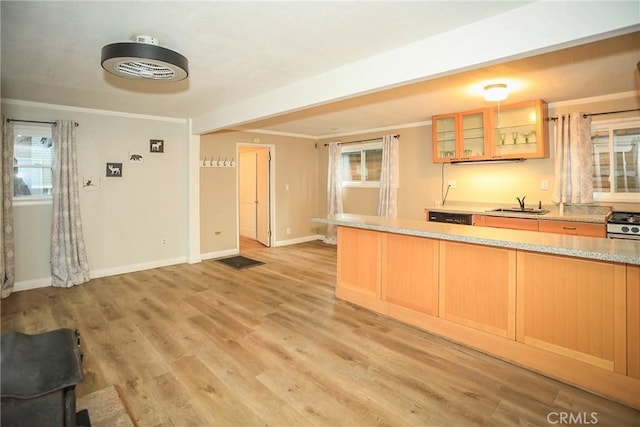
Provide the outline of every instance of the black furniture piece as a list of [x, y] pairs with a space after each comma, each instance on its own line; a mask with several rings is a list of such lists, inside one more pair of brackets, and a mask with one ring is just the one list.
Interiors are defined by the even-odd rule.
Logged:
[[66, 329], [59, 329], [35, 335], [30, 335], [16, 332], [1, 335], [1, 382], [0, 386], [1, 398], [1, 426], [74, 427], [78, 425], [77, 419], [88, 420], [88, 413], [77, 418], [76, 409], [75, 386], [83, 381], [82, 364], [82, 353], [80, 349], [80, 336], [78, 330]]

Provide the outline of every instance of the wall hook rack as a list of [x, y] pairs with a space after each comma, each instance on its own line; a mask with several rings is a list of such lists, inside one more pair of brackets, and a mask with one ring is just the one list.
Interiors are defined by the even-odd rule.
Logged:
[[231, 158], [219, 156], [217, 158], [214, 156], [209, 159], [205, 156], [203, 160], [200, 161], [200, 167], [208, 168], [211, 167], [235, 167], [235, 160], [232, 156]]

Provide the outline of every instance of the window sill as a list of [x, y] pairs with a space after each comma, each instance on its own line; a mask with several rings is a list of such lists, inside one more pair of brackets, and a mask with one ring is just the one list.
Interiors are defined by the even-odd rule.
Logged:
[[377, 182], [365, 183], [357, 182], [343, 182], [342, 185], [343, 188], [379, 188], [381, 183]]
[[639, 193], [594, 193], [594, 201], [601, 202], [609, 202], [616, 203], [614, 202], [625, 203], [638, 203], [640, 195]]
[[13, 198], [13, 206], [29, 206], [48, 205], [52, 205], [52, 196], [17, 196]]

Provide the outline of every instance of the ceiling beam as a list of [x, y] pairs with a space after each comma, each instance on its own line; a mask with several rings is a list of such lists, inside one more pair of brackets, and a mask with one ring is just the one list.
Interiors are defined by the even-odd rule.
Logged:
[[346, 65], [193, 118], [193, 133], [201, 134], [245, 124], [250, 122], [408, 84], [444, 76], [484, 66], [552, 51], [640, 30], [640, 1], [607, 2], [534, 2], [492, 17]]

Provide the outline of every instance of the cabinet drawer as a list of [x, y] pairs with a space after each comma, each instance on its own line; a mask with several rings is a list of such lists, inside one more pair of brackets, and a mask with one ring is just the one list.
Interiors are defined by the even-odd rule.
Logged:
[[579, 222], [558, 221], [548, 220], [540, 220], [538, 230], [541, 232], [545, 232], [562, 234], [586, 236], [597, 237], [606, 237], [606, 226], [603, 224], [599, 224]]
[[518, 218], [507, 217], [485, 216], [484, 219], [484, 226], [489, 227], [503, 228], [523, 230], [538, 231], [538, 221], [534, 219]]

